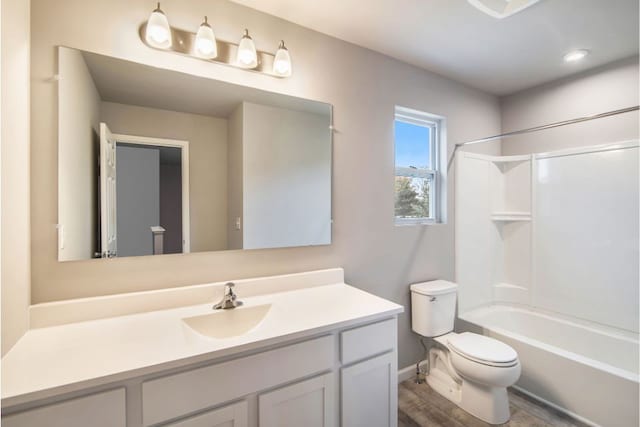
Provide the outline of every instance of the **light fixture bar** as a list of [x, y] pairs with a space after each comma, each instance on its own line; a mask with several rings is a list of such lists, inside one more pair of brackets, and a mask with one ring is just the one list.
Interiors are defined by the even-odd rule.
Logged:
[[258, 63], [256, 67], [250, 69], [239, 67], [236, 63], [238, 44], [216, 39], [217, 47], [217, 57], [214, 59], [207, 59], [198, 56], [195, 51], [195, 46], [196, 34], [186, 31], [170, 27], [172, 35], [172, 45], [167, 48], [158, 48], [148, 43], [145, 36], [147, 23], [145, 22], [139, 27], [139, 35], [142, 42], [147, 46], [154, 49], [188, 56], [199, 60], [216, 63], [229, 66], [238, 69], [255, 72], [278, 78], [282, 78], [287, 76], [281, 76], [273, 72], [273, 66], [275, 55], [267, 52], [257, 51]]

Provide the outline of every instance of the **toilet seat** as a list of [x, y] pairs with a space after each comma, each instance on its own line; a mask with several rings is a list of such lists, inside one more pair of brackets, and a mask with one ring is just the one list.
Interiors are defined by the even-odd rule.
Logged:
[[498, 367], [512, 367], [518, 364], [518, 356], [515, 350], [511, 347], [495, 339], [474, 333], [465, 332], [458, 334], [453, 334], [447, 338], [449, 348], [460, 356], [477, 363], [489, 366]]

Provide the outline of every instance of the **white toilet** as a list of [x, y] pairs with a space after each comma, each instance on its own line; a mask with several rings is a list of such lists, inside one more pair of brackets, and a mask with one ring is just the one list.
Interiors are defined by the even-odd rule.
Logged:
[[429, 386], [471, 414], [482, 420], [491, 424], [499, 424], [507, 422], [510, 416], [507, 388], [517, 381], [521, 372], [521, 368], [516, 351], [506, 344], [492, 338], [468, 332], [458, 334], [453, 332], [457, 294], [457, 284], [442, 280], [411, 284], [412, 320], [412, 329], [421, 336], [433, 338], [437, 344], [430, 349], [428, 354], [430, 369], [426, 379]]

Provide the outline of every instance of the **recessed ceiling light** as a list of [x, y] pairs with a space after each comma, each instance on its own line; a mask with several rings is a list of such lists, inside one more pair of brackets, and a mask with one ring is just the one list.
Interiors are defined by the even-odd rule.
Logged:
[[567, 62], [573, 62], [581, 60], [589, 54], [589, 51], [585, 49], [578, 49], [580, 50], [575, 50], [568, 53], [564, 56], [564, 61]]

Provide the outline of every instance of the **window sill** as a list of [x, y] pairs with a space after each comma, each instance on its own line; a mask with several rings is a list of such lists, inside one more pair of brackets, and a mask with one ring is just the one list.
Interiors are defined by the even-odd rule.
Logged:
[[416, 226], [437, 225], [445, 225], [445, 222], [438, 221], [434, 219], [418, 218], [395, 218], [394, 225], [402, 227], [407, 226]]

